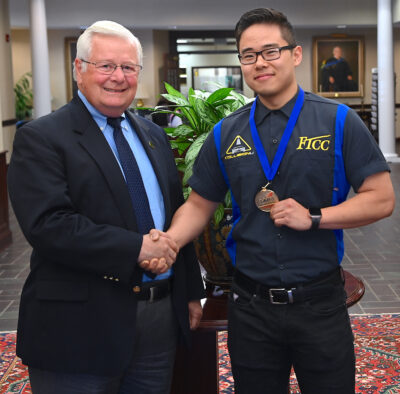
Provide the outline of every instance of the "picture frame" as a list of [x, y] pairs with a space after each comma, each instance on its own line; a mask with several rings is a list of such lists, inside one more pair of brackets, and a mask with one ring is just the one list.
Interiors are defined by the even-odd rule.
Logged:
[[334, 35], [327, 37], [313, 37], [313, 92], [325, 97], [335, 98], [346, 97], [364, 97], [364, 42], [363, 38], [358, 36]]
[[233, 87], [238, 93], [243, 93], [243, 80], [240, 66], [201, 66], [201, 67], [192, 67], [192, 84], [194, 89], [199, 89], [212, 92], [218, 88], [217, 84], [223, 87]]
[[77, 37], [65, 37], [65, 61], [66, 81], [66, 85], [67, 101], [69, 102], [73, 98], [76, 93], [78, 89], [77, 84], [73, 77], [73, 63], [76, 57], [76, 49]]

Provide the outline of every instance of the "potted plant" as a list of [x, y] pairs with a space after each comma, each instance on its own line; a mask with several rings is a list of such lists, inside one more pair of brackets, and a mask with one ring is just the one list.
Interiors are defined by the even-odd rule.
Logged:
[[[176, 161], [178, 169], [182, 174], [183, 192], [186, 199], [190, 193], [190, 187], [186, 184], [192, 174], [193, 164], [204, 142], [216, 123], [252, 100], [239, 93], [235, 92], [232, 88], [226, 88], [218, 86], [213, 93], [203, 90], [188, 89], [188, 98], [165, 82], [166, 94], [161, 95], [171, 103], [171, 105], [155, 107], [154, 112], [159, 113], [169, 113], [182, 118], [182, 124], [176, 127], [170, 127], [164, 129], [170, 138], [171, 145], [176, 154]], [[223, 285], [230, 283], [233, 270], [229, 256], [225, 248], [225, 241], [231, 228], [231, 197], [228, 191], [223, 203], [218, 206], [213, 218], [195, 242], [196, 251], [200, 262], [207, 273], [204, 279], [215, 285]]]
[[32, 74], [29, 72], [27, 72], [19, 79], [15, 85], [14, 89], [15, 95], [15, 103], [16, 117], [19, 122], [25, 121], [30, 119], [32, 115], [33, 103], [32, 78]]

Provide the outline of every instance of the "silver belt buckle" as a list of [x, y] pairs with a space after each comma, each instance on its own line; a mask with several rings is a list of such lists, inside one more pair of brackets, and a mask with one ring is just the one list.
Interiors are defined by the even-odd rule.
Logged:
[[[269, 289], [269, 294], [270, 302], [273, 304], [292, 304], [293, 302], [293, 297], [292, 290], [287, 290], [284, 288], [275, 288], [273, 289]], [[282, 291], [287, 292], [288, 296], [288, 301], [283, 302], [275, 301], [274, 298], [273, 291]]]

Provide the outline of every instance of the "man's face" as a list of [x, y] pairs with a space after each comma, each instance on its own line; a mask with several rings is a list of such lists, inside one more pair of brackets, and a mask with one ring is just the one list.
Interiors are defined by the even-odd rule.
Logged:
[[340, 59], [342, 56], [342, 51], [340, 47], [335, 47], [333, 50], [333, 55], [336, 59]]
[[[297, 90], [297, 84], [295, 76], [295, 67], [300, 64], [302, 57], [302, 48], [298, 46], [292, 50], [283, 50], [279, 59], [270, 61], [266, 61], [259, 55], [256, 63], [249, 65], [241, 65], [244, 78], [248, 86], [258, 94], [262, 103], [270, 108], [279, 108], [292, 98]], [[278, 25], [268, 24], [254, 24], [246, 29], [241, 36], [239, 44], [239, 51], [241, 55], [247, 52], [257, 52], [268, 48], [285, 46], [289, 44], [282, 37], [280, 29]]]
[[[105, 116], [114, 117], [120, 116], [129, 106], [132, 102], [136, 94], [138, 79], [138, 74], [135, 74], [126, 76], [119, 66], [111, 75], [102, 74], [91, 64], [86, 64], [86, 71], [82, 72], [82, 62], [79, 58], [75, 60], [77, 81], [78, 87], [90, 103]], [[89, 59], [83, 59], [94, 63], [98, 62], [105, 61], [119, 65], [128, 63], [139, 64], [136, 47], [126, 39], [117, 36], [95, 35], [92, 40], [92, 48]]]

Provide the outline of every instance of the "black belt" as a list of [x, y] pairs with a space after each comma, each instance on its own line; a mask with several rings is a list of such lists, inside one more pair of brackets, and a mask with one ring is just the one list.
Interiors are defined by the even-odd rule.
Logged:
[[140, 286], [134, 286], [133, 290], [136, 295], [137, 299], [141, 301], [147, 301], [152, 302], [164, 298], [170, 294], [171, 290], [171, 279], [164, 279], [162, 280], [158, 280], [150, 282], [145, 282]]
[[284, 288], [276, 287], [272, 288], [255, 281], [237, 270], [235, 272], [233, 282], [241, 288], [251, 294], [260, 296], [261, 298], [269, 300], [273, 304], [290, 304], [302, 302], [311, 299], [319, 297], [325, 297], [331, 294], [335, 286], [343, 282], [341, 268], [338, 268], [328, 274], [309, 282], [291, 287]]

